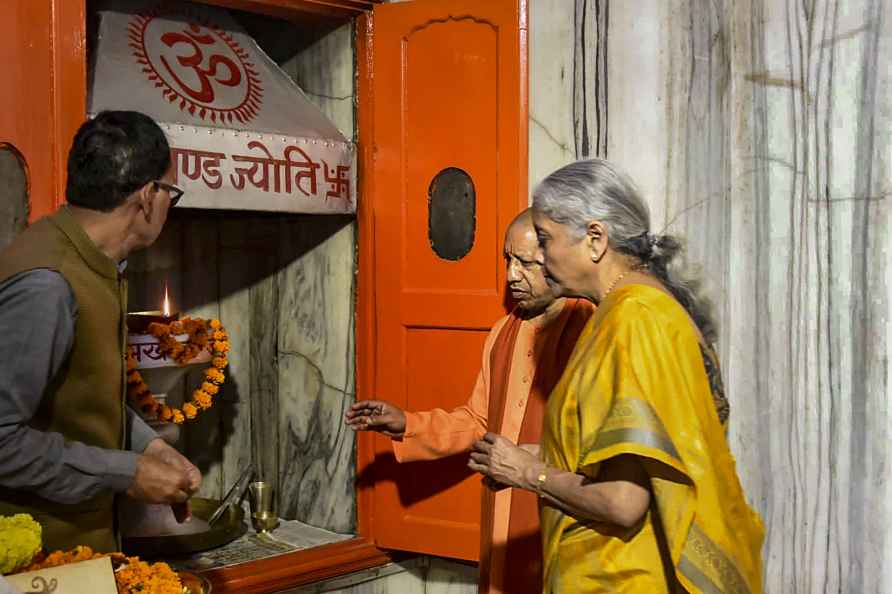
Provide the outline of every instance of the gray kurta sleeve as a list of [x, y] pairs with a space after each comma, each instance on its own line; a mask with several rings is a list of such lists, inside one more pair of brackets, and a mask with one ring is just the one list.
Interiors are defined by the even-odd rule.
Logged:
[[159, 436], [131, 407], [127, 406], [126, 413], [128, 417], [129, 439], [129, 449], [134, 452], [142, 453], [151, 441]]
[[19, 274], [0, 284], [0, 412], [0, 486], [31, 492], [47, 499], [64, 503], [76, 503], [87, 499], [104, 490], [124, 491], [129, 487], [135, 475], [138, 454], [128, 451], [107, 450], [72, 441], [66, 442], [61, 434], [33, 429], [28, 424], [38, 408], [46, 387], [65, 361], [72, 347], [78, 306], [67, 282], [58, 272], [40, 269]]

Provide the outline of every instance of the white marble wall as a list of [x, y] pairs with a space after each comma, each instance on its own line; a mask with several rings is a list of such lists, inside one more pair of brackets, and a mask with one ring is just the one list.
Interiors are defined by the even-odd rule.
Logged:
[[732, 412], [730, 438], [746, 491], [766, 522], [765, 581], [766, 593], [892, 592], [892, 507], [890, 500], [889, 318], [889, 197], [892, 186], [892, 123], [890, 5], [889, 0], [823, 0], [803, 3], [790, 0], [643, 0], [635, 2], [532, 0], [530, 6], [531, 58], [530, 186], [556, 167], [578, 158], [603, 155], [625, 168], [639, 183], [652, 206], [654, 230], [680, 234], [688, 240], [689, 262], [699, 265], [716, 303], [721, 332], [720, 349]]
[[[346, 409], [355, 399], [355, 222], [345, 217], [318, 217], [310, 217], [300, 230], [282, 239], [292, 246], [291, 252], [306, 254], [283, 270], [280, 276], [279, 342], [278, 347], [280, 400], [279, 421], [279, 469], [282, 485], [280, 504], [287, 514], [308, 523], [338, 532], [354, 532], [356, 527], [354, 434], [342, 422]], [[354, 138], [354, 71], [353, 26], [349, 24], [330, 31], [314, 28], [297, 54], [282, 65], [305, 93], [349, 139]]]

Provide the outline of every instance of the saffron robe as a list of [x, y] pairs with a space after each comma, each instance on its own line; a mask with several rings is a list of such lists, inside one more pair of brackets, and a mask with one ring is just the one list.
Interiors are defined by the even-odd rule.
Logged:
[[[468, 451], [488, 431], [500, 434], [517, 443], [539, 443], [546, 398], [559, 378], [574, 348], [578, 335], [594, 311], [593, 306], [585, 300], [567, 299], [560, 314], [540, 329], [534, 320], [525, 320], [513, 313], [498, 320], [485, 341], [481, 370], [468, 403], [450, 411], [439, 409], [423, 412], [406, 412], [406, 430], [402, 439], [392, 441], [396, 458], [401, 462], [436, 459]], [[520, 490], [506, 489], [496, 492], [483, 488], [481, 533], [480, 592], [494, 594], [522, 594], [539, 592], [541, 587], [541, 542], [536, 495]]]

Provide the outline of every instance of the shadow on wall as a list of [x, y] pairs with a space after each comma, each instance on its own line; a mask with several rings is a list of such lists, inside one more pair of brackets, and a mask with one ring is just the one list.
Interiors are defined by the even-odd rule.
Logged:
[[[454, 486], [476, 474], [467, 467], [469, 454], [463, 453], [436, 460], [400, 464], [392, 453], [378, 453], [373, 462], [364, 468], [357, 478], [358, 487], [370, 487], [377, 482], [391, 482], [396, 484], [401, 505], [408, 507], [425, 500]], [[424, 469], [423, 473], [413, 472], [413, 468]]]
[[129, 311], [159, 310], [167, 285], [175, 310], [180, 312], [202, 307], [249, 288], [274, 275], [324, 242], [353, 221], [351, 215], [294, 215], [290, 214], [174, 209], [160, 237], [150, 248], [132, 255], [128, 262], [129, 296]]

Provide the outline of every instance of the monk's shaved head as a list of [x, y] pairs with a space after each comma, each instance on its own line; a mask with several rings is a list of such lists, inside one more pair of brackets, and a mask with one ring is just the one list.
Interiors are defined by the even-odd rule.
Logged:
[[509, 234], [516, 233], [523, 233], [529, 231], [531, 231], [535, 237], [535, 229], [533, 224], [532, 211], [531, 207], [520, 212], [510, 223], [506, 231], [506, 239]]

